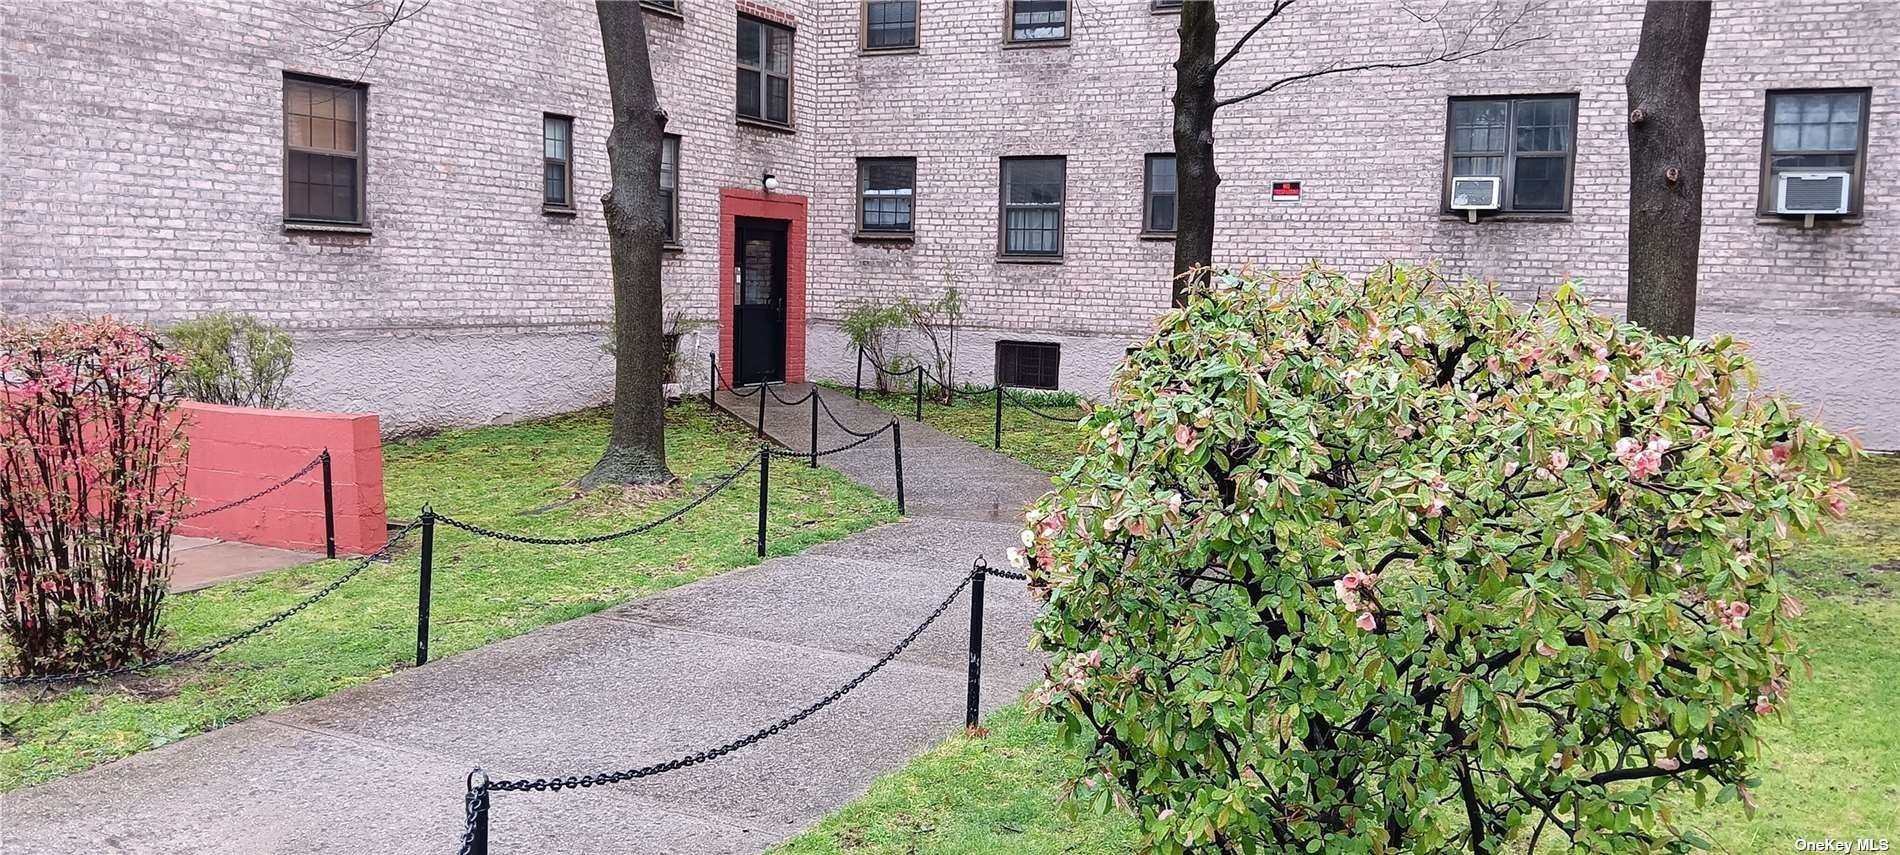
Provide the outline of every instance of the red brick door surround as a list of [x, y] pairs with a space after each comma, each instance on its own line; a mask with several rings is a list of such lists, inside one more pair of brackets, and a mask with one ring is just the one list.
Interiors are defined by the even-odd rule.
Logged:
[[720, 193], [719, 299], [719, 322], [718, 363], [723, 377], [729, 382], [734, 373], [735, 334], [734, 311], [736, 290], [734, 257], [738, 218], [749, 218], [783, 221], [787, 223], [785, 337], [785, 380], [789, 383], [800, 383], [806, 380], [805, 348], [806, 328], [806, 245], [807, 198], [799, 195], [763, 192], [736, 188], [723, 188]]

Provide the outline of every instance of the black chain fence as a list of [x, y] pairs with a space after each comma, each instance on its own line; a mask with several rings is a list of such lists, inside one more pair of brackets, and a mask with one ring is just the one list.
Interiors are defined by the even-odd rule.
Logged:
[[360, 575], [374, 563], [389, 558], [411, 532], [419, 528], [419, 522], [412, 522], [389, 537], [381, 549], [358, 559], [342, 574], [315, 592], [262, 622], [240, 631], [206, 643], [156, 659], [104, 669], [60, 674], [0, 677], [0, 686], [45, 685], [107, 679], [203, 659], [219, 651], [264, 632], [324, 599]]
[[468, 522], [425, 506], [422, 516], [481, 537], [522, 544], [564, 546], [596, 544], [647, 533], [679, 518], [703, 504], [728, 487], [769, 452], [764, 448], [750, 456], [734, 470], [716, 479], [710, 488], [682, 506], [656, 519], [623, 530], [595, 535], [572, 537], [543, 537], [502, 531]]
[[[1084, 411], [1079, 415], [1066, 415], [1054, 413], [1044, 408], [1050, 405], [1032, 403], [1015, 390], [1001, 383], [986, 387], [959, 387], [929, 372], [922, 364], [906, 370], [893, 372], [871, 360], [870, 365], [877, 376], [902, 379], [909, 378], [914, 381], [914, 418], [919, 421], [923, 419], [926, 379], [949, 397], [971, 399], [992, 398], [994, 405], [993, 448], [1001, 450], [1004, 438], [1003, 423], [1003, 411], [1005, 402], [1045, 420], [1073, 425], [1079, 422], [1092, 408], [1087, 402], [1079, 400], [1073, 405]], [[863, 390], [863, 369], [866, 363], [864, 350], [860, 347], [858, 355], [858, 371], [853, 390], [854, 396], [861, 398]]]
[[970, 626], [965, 727], [975, 727], [978, 716], [984, 606], [984, 580], [990, 576], [1022, 580], [1024, 575], [993, 569], [979, 556], [967, 574], [922, 621], [876, 661], [826, 695], [768, 725], [708, 749], [649, 764], [618, 770], [584, 775], [493, 780], [480, 768], [473, 769], [466, 779], [465, 822], [457, 855], [489, 855], [491, 793], [497, 792], [554, 791], [612, 785], [700, 765], [754, 745], [791, 728], [848, 695], [900, 656], [967, 591], [971, 591]]

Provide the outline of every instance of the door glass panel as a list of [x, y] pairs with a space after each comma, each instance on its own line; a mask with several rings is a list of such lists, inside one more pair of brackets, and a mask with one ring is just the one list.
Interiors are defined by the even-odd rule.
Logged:
[[769, 305], [772, 300], [773, 245], [770, 239], [749, 239], [744, 242], [741, 270], [741, 302], [746, 305]]

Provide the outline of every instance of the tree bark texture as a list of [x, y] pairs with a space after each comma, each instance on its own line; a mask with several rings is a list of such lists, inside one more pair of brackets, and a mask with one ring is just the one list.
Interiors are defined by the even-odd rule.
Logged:
[[1173, 305], [1182, 305], [1189, 282], [1188, 273], [1212, 266], [1218, 189], [1220, 180], [1214, 160], [1214, 132], [1217, 67], [1216, 38], [1219, 27], [1214, 0], [1184, 3], [1180, 15], [1180, 51], [1176, 63], [1173, 133], [1177, 173], [1177, 216], [1174, 253]]
[[665, 457], [663, 385], [668, 357], [664, 341], [661, 266], [665, 214], [659, 187], [659, 169], [666, 117], [657, 104], [642, 9], [635, 0], [599, 0], [596, 6], [612, 103], [613, 123], [607, 142], [612, 187], [602, 200], [610, 244], [614, 303], [613, 331], [615, 379], [610, 437], [603, 456], [582, 480], [582, 486], [662, 483], [672, 479]]
[[1694, 335], [1705, 151], [1704, 131], [1700, 111], [1700, 83], [1712, 6], [1699, 0], [1650, 0], [1646, 7], [1638, 48], [1626, 81], [1629, 115], [1630, 175], [1630, 214], [1628, 240], [1628, 313], [1631, 321], [1664, 336]]

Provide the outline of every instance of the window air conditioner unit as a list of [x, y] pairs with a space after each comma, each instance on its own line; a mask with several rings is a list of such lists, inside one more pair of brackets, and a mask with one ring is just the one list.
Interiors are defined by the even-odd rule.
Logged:
[[1815, 171], [1811, 172], [1781, 172], [1776, 177], [1775, 213], [1792, 215], [1847, 214], [1852, 174], [1842, 171]]
[[1494, 176], [1472, 176], [1468, 177], [1452, 177], [1450, 209], [1468, 211], [1469, 222], [1477, 222], [1477, 212], [1481, 210], [1496, 210], [1500, 208], [1502, 178]]

